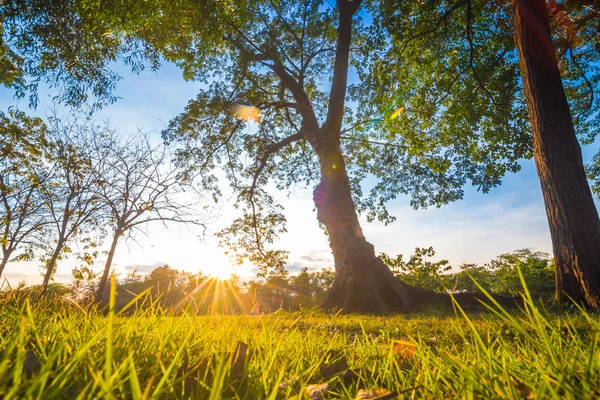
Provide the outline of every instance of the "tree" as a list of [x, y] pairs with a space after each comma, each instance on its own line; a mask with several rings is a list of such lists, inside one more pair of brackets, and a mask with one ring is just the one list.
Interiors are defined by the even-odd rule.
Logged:
[[[597, 1], [549, 1], [548, 5], [552, 18], [552, 30], [549, 23], [545, 0], [513, 1], [514, 11], [508, 2], [461, 0], [426, 3], [408, 2], [396, 8], [396, 2], [388, 1], [377, 23], [389, 31], [395, 39], [376, 71], [395, 60], [395, 68], [407, 73], [390, 74], [390, 81], [409, 74], [415, 83], [405, 85], [409, 88], [430, 85], [433, 93], [442, 92], [437, 96], [433, 95], [435, 115], [468, 111], [467, 120], [477, 118], [480, 107], [487, 107], [499, 115], [508, 112], [514, 115], [503, 120], [516, 128], [514, 140], [533, 147], [521, 154], [527, 157], [534, 155], [542, 187], [554, 250], [557, 275], [557, 296], [561, 302], [569, 298], [593, 308], [598, 308], [598, 279], [600, 236], [598, 217], [584, 172], [580, 148], [575, 132], [579, 131], [582, 142], [591, 143], [598, 132], [600, 117], [594, 104], [599, 81], [598, 20]], [[487, 129], [498, 125], [492, 119], [473, 126], [475, 132], [488, 135]], [[523, 140], [527, 109], [533, 134], [531, 139]], [[468, 106], [454, 107], [461, 100], [470, 102]], [[441, 110], [435, 107], [435, 101], [441, 102], [445, 108]], [[522, 74], [522, 84], [516, 81]]]
[[[379, 57], [389, 48], [389, 38], [361, 21], [361, 1], [338, 0], [335, 5], [318, 1], [278, 2], [260, 0], [221, 2], [146, 2], [136, 1], [99, 3], [74, 0], [59, 8], [36, 3], [38, 8], [10, 9], [8, 21], [18, 21], [19, 15], [31, 22], [23, 29], [28, 33], [60, 9], [77, 15], [72, 19], [85, 22], [80, 29], [119, 38], [105, 54], [134, 54], [123, 43], [135, 43], [148, 51], [140, 55], [154, 65], [156, 53], [182, 67], [184, 77], [209, 84], [164, 131], [164, 138], [181, 146], [179, 156], [190, 163], [205, 182], [214, 181], [214, 168], [222, 167], [238, 197], [242, 216], [222, 233], [222, 242], [264, 269], [283, 269], [287, 253], [267, 246], [285, 229], [282, 211], [268, 191], [273, 187], [281, 190], [297, 183], [313, 187], [318, 220], [326, 230], [335, 261], [335, 281], [324, 304], [326, 308], [340, 307], [347, 311], [379, 312], [404, 309], [435, 297], [433, 293], [397, 281], [362, 234], [357, 213], [365, 213], [368, 220], [394, 221], [384, 204], [402, 194], [410, 195], [414, 206], [440, 205], [462, 198], [462, 188], [468, 181], [485, 191], [499, 184], [505, 172], [518, 170], [518, 159], [530, 153], [529, 137], [520, 121], [525, 121], [523, 109], [516, 106], [517, 76], [510, 72], [493, 77], [494, 84], [483, 91], [476, 85], [468, 85], [471, 96], [436, 103], [430, 97], [433, 84], [417, 86], [418, 81], [403, 78], [386, 86], [389, 75], [380, 63], [370, 65], [371, 57]], [[501, 92], [500, 107], [492, 109], [485, 100], [490, 92]], [[107, 66], [107, 57], [82, 59], [77, 63]], [[365, 197], [361, 184], [368, 176], [376, 181], [372, 191]], [[348, 90], [349, 69], [354, 69], [361, 82]], [[378, 16], [377, 2], [365, 1], [370, 11]], [[42, 53], [61, 44], [45, 42]], [[21, 54], [27, 56], [27, 44], [17, 43]], [[84, 34], [81, 41], [94, 37]], [[408, 69], [401, 77], [411, 76]], [[56, 51], [59, 56], [71, 53]]]
[[545, 0], [515, 0], [514, 25], [516, 47], [519, 53], [520, 66], [533, 136], [534, 156], [542, 187], [553, 246], [556, 269], [556, 294], [560, 301], [572, 300], [594, 309], [600, 308], [600, 221], [586, 177], [579, 143], [577, 139], [566, 95], [563, 87], [558, 63], [553, 46]]
[[[148, 136], [140, 132], [128, 138], [118, 134], [107, 127], [103, 132], [94, 135], [93, 155], [94, 165], [102, 165], [102, 169], [96, 173], [100, 182], [100, 198], [106, 207], [112, 230], [112, 240], [95, 298], [96, 302], [101, 302], [107, 293], [107, 281], [114, 256], [119, 240], [124, 236], [152, 222], [167, 222], [186, 223], [204, 226], [195, 209], [199, 204], [192, 199], [200, 194], [195, 192], [186, 170], [175, 163], [168, 148], [164, 144], [152, 145]], [[182, 194], [187, 190], [195, 194], [182, 201]]]
[[519, 274], [519, 270], [529, 290], [533, 295], [540, 296], [544, 298], [550, 298], [555, 290], [555, 268], [547, 253], [539, 252], [534, 252], [529, 249], [520, 249], [510, 253], [502, 254], [490, 262], [489, 268], [492, 272], [495, 278], [495, 284], [492, 290], [496, 293], [511, 294], [515, 294], [522, 291], [522, 284]]
[[[50, 222], [49, 229], [45, 230], [45, 241], [53, 240], [52, 244], [46, 246], [47, 252], [42, 258], [46, 270], [40, 293], [44, 294], [55, 271], [58, 261], [72, 250], [68, 245], [75, 237], [83, 238], [92, 247], [97, 247], [96, 242], [90, 239], [103, 217], [99, 176], [97, 172], [102, 170], [98, 165], [94, 165], [91, 156], [91, 126], [75, 119], [62, 121], [57, 118], [51, 118], [48, 135], [52, 150], [53, 173], [48, 182], [41, 190], [41, 199]], [[90, 263], [90, 258], [86, 257]]]
[[[0, 277], [9, 261], [25, 260], [33, 258], [34, 234], [48, 224], [40, 197], [40, 187], [46, 184], [49, 173], [44, 162], [45, 153], [47, 149], [46, 132], [46, 125], [38, 118], [32, 118], [19, 111], [13, 111], [6, 115], [0, 112], [0, 140], [3, 144], [0, 156], [0, 214], [2, 218], [1, 222], [0, 243], [2, 250], [2, 258], [0, 264]], [[15, 258], [15, 253], [21, 251]]]
[[432, 246], [428, 248], [415, 248], [415, 252], [407, 262], [403, 260], [402, 254], [392, 258], [383, 252], [380, 256], [382, 260], [392, 271], [396, 277], [409, 284], [435, 291], [441, 291], [445, 292], [446, 288], [450, 288], [446, 273], [452, 268], [447, 260], [442, 260], [434, 262], [427, 259], [436, 255]]
[[[356, 15], [361, 2], [338, 1], [336, 7], [322, 9], [320, 3], [308, 1], [300, 4], [283, 2], [269, 5], [259, 2], [251, 3], [238, 20], [232, 16], [225, 26], [228, 32], [223, 38], [230, 51], [219, 65], [227, 73], [188, 105], [186, 111], [172, 122], [164, 134], [167, 139], [184, 141], [182, 156], [192, 159], [197, 148], [203, 158], [220, 153], [230, 177], [246, 205], [243, 216], [224, 232], [224, 243], [242, 250], [240, 254], [263, 266], [283, 266], [285, 254], [264, 248], [264, 243], [274, 240], [284, 219], [271, 197], [266, 194], [265, 186], [272, 178], [279, 189], [298, 182], [317, 183], [314, 196], [318, 219], [327, 231], [335, 262], [336, 278], [324, 304], [326, 308], [340, 307], [347, 311], [377, 312], [402, 309], [436, 297], [431, 292], [415, 288], [398, 281], [375, 254], [373, 246], [363, 236], [356, 211], [366, 212], [368, 219], [393, 220], [384, 207], [385, 202], [401, 194], [412, 194], [414, 206], [439, 205], [461, 198], [463, 185], [469, 180], [486, 190], [500, 183], [500, 177], [508, 170], [517, 168], [516, 160], [527, 152], [526, 135], [502, 118], [510, 114], [512, 97], [507, 97], [508, 110], [500, 115], [484, 110], [481, 117], [488, 117], [496, 124], [481, 135], [464, 135], [462, 121], [452, 121], [451, 127], [438, 134], [431, 126], [413, 124], [411, 120], [387, 118], [378, 126], [365, 128], [377, 110], [368, 106], [370, 98], [379, 98], [388, 91], [376, 86], [371, 92], [355, 88], [350, 98], [346, 95], [351, 57], [359, 76], [367, 76], [362, 52], [351, 52], [352, 42], [365, 44], [365, 52], [379, 49], [369, 42], [368, 31]], [[254, 104], [262, 112], [256, 133], [241, 130], [245, 125], [222, 111], [236, 104]], [[372, 175], [379, 181], [369, 196], [362, 197], [361, 180]], [[348, 99], [360, 99], [366, 110], [355, 113], [345, 105]], [[256, 161], [247, 169], [232, 156], [250, 154]], [[250, 184], [241, 185], [237, 168]], [[222, 126], [217, 136], [211, 128], [218, 123]], [[323, 89], [322, 83], [329, 79], [332, 87]], [[395, 84], [389, 88], [393, 94], [400, 90]], [[208, 70], [202, 66], [194, 76]]]

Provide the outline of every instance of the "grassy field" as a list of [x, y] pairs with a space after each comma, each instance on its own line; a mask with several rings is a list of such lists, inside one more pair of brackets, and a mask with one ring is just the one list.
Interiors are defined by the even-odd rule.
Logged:
[[600, 353], [598, 346], [600, 323], [598, 316], [575, 310], [569, 313], [545, 312], [526, 300], [522, 311], [452, 312], [435, 311], [385, 317], [333, 315], [310, 311], [294, 314], [283, 313], [255, 316], [170, 316], [154, 307], [136, 311], [131, 317], [112, 312], [103, 315], [67, 302], [45, 300], [35, 305], [6, 296], [0, 303], [0, 397], [4, 399], [78, 399], [101, 398], [113, 399], [188, 398], [214, 399], [339, 398], [438, 398], [585, 399], [600, 398]]

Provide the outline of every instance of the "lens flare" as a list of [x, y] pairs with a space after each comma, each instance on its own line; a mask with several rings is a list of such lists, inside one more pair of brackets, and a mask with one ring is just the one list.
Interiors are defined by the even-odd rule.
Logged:
[[393, 113], [390, 117], [392, 120], [398, 117], [405, 109], [404, 105], [403, 107], [402, 105], [400, 108]]
[[235, 104], [233, 108], [233, 112], [238, 119], [248, 122], [259, 122], [262, 120], [262, 116], [260, 114], [260, 109], [257, 107], [246, 105], [239, 104]]

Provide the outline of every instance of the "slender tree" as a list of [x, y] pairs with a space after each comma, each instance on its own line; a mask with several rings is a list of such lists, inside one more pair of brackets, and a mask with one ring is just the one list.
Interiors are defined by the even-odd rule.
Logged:
[[2, 217], [0, 238], [2, 253], [0, 264], [0, 277], [10, 259], [15, 261], [32, 259], [35, 242], [35, 234], [45, 227], [48, 223], [40, 197], [40, 188], [45, 185], [50, 172], [44, 162], [44, 153], [47, 149], [46, 132], [46, 125], [38, 118], [32, 118], [19, 111], [14, 111], [7, 115], [0, 113], [0, 140], [3, 144], [0, 159], [0, 213]]
[[151, 222], [192, 224], [205, 226], [198, 214], [201, 205], [197, 200], [201, 194], [196, 192], [186, 171], [175, 163], [169, 150], [164, 144], [152, 145], [149, 137], [141, 132], [126, 138], [107, 128], [102, 135], [96, 135], [93, 159], [102, 160], [103, 170], [98, 172], [101, 187], [100, 196], [107, 209], [108, 217], [112, 226], [112, 236], [104, 268], [95, 297], [96, 302], [101, 302], [107, 293], [107, 281], [117, 246], [122, 237], [142, 228]]
[[65, 119], [51, 118], [48, 135], [52, 148], [53, 174], [48, 183], [41, 188], [41, 199], [45, 207], [50, 224], [47, 234], [46, 241], [52, 241], [46, 246], [47, 252], [42, 258], [45, 270], [44, 277], [40, 292], [44, 295], [56, 269], [57, 263], [71, 251], [69, 244], [76, 238], [83, 238], [94, 233], [103, 217], [101, 197], [101, 191], [97, 172], [103, 170], [97, 165], [93, 165], [93, 159], [91, 155], [91, 126], [86, 122], [75, 119]]

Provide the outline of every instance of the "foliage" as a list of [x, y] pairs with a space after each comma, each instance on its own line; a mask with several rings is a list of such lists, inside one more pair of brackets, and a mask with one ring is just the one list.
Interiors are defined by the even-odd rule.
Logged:
[[[397, 51], [414, 27], [402, 25], [415, 20], [420, 28], [427, 25], [416, 13], [426, 5], [415, 2], [339, 1], [333, 4], [310, 0], [303, 2], [241, 1], [173, 2], [132, 0], [96, 2], [84, 0], [44, 4], [38, 0], [20, 1], [4, 9], [4, 22], [14, 50], [40, 68], [36, 76], [56, 80], [74, 89], [66, 100], [83, 101], [82, 93], [91, 86], [101, 99], [111, 91], [117, 78], [107, 69], [108, 61], [123, 57], [137, 70], [146, 62], [157, 69], [160, 56], [181, 66], [184, 77], [206, 83], [196, 98], [191, 100], [181, 115], [173, 119], [163, 134], [166, 140], [178, 143], [181, 158], [196, 168], [204, 186], [215, 189], [215, 169], [224, 170], [237, 197], [241, 216], [222, 232], [222, 244], [233, 248], [238, 256], [259, 265], [264, 276], [269, 268], [281, 271], [288, 253], [268, 247], [285, 229], [285, 216], [270, 192], [297, 186], [314, 187], [321, 177], [320, 164], [331, 162], [323, 149], [330, 144], [343, 154], [345, 168], [340, 168], [340, 174], [348, 173], [356, 208], [371, 220], [393, 221], [384, 204], [402, 194], [408, 194], [413, 207], [437, 206], [462, 198], [463, 186], [470, 182], [484, 191], [500, 184], [503, 174], [519, 170], [518, 159], [532, 155], [514, 56], [498, 60], [498, 54], [510, 55], [514, 44], [504, 35], [497, 40], [495, 34], [506, 31], [505, 25], [491, 25], [496, 5], [477, 4], [472, 11], [478, 25], [490, 26], [491, 32], [477, 30], [473, 39], [481, 60], [494, 65], [480, 68], [477, 74], [463, 58], [466, 42], [453, 42], [464, 30], [458, 21], [427, 43], [417, 42], [403, 55]], [[235, 111], [241, 104], [257, 108], [261, 116], [252, 121], [236, 119]], [[76, 48], [48, 39], [64, 36], [79, 32]], [[358, 80], [347, 96], [348, 62]], [[462, 74], [465, 69], [487, 82], [485, 89]], [[80, 67], [92, 69], [73, 85], [71, 80]], [[369, 193], [363, 193], [366, 178], [375, 178], [374, 185]], [[64, 14], [62, 25], [50, 25], [50, 20]], [[442, 2], [432, 13], [441, 13], [448, 2]], [[26, 22], [20, 30], [9, 29], [22, 20]], [[342, 35], [341, 24], [352, 24]], [[460, 1], [461, 10], [472, 1]], [[28, 52], [34, 43], [36, 52]], [[372, 15], [374, 24], [366, 22]], [[46, 58], [54, 62], [41, 63]]]
[[[329, 268], [313, 271], [304, 268], [298, 273], [292, 275], [285, 271], [279, 274], [271, 273], [263, 278], [243, 282], [233, 274], [229, 280], [219, 280], [200, 272], [194, 274], [163, 265], [144, 275], [133, 270], [124, 278], [117, 281], [117, 308], [125, 307], [137, 294], [148, 293], [163, 309], [178, 313], [184, 312], [195, 315], [216, 314], [248, 314], [271, 313], [281, 310], [294, 311], [316, 308], [323, 302], [336, 274]], [[392, 258], [385, 254], [381, 255], [383, 261], [389, 266], [396, 277], [406, 283], [442, 293], [478, 292], [481, 288], [492, 293], [518, 297], [523, 292], [519, 272], [524, 278], [533, 297], [548, 300], [553, 299], [554, 281], [554, 267], [547, 254], [524, 249], [500, 255], [490, 262], [481, 266], [474, 264], [463, 264], [458, 271], [452, 272], [447, 260], [432, 261], [436, 252], [430, 248], [417, 248], [408, 261], [404, 261], [402, 254]], [[91, 302], [98, 287], [98, 280], [88, 267], [74, 271], [75, 281], [62, 293], [84, 303]]]
[[592, 180], [591, 189], [594, 194], [598, 197], [600, 197], [600, 153], [597, 153], [590, 164], [586, 165], [586, 171], [588, 179]]
[[[379, 87], [399, 87], [400, 95], [395, 90], [379, 95], [371, 107], [377, 107], [392, 101], [414, 111], [405, 119], [417, 127], [435, 127], [437, 143], [428, 137], [434, 149], [444, 145], [445, 138], [453, 130], [462, 139], [466, 149], [484, 162], [492, 161], [486, 168], [487, 177], [481, 175], [477, 185], [485, 191], [490, 187], [485, 183], [495, 181], [507, 171], [517, 172], [520, 168], [516, 161], [520, 157], [532, 157], [525, 102], [520, 79], [518, 60], [513, 38], [512, 3], [480, 0], [445, 0], [433, 2], [410, 1], [399, 4], [392, 0], [379, 2], [373, 2], [374, 7], [380, 7], [381, 11], [374, 11], [373, 40], [391, 44], [383, 52], [367, 53], [374, 66], [357, 92], [363, 93], [370, 84], [370, 91], [361, 101], [378, 92]], [[548, 50], [556, 53], [575, 128], [580, 141], [584, 144], [592, 143], [599, 131], [600, 123], [597, 94], [600, 89], [600, 28], [598, 15], [600, 4], [597, 0], [575, 0], [563, 1], [549, 0], [547, 4], [554, 47]], [[507, 154], [513, 152], [507, 143], [520, 144], [516, 149], [518, 156], [499, 163], [493, 153]], [[588, 169], [589, 179], [597, 179], [600, 175], [596, 160]], [[491, 142], [480, 147], [481, 143], [467, 143], [475, 137], [482, 137]], [[415, 136], [415, 141], [422, 140], [420, 136]]]
[[392, 271], [396, 277], [408, 284], [432, 290], [439, 291], [446, 286], [448, 276], [443, 274], [451, 269], [447, 260], [443, 260], [436, 262], [430, 262], [427, 258], [435, 256], [435, 252], [432, 247], [427, 248], [415, 248], [415, 252], [406, 263], [402, 254], [398, 255], [393, 259], [383, 252], [380, 256], [382, 260]]
[[532, 296], [551, 300], [555, 286], [555, 279], [554, 266], [547, 253], [539, 252], [534, 252], [529, 249], [523, 249], [501, 255], [489, 263], [482, 266], [475, 264], [462, 264], [458, 272], [448, 272], [452, 269], [447, 260], [432, 262], [427, 258], [436, 256], [433, 247], [427, 248], [416, 248], [414, 253], [406, 263], [403, 259], [403, 255], [399, 255], [393, 258], [384, 253], [380, 256], [385, 264], [389, 266], [397, 277], [408, 284], [433, 290], [442, 293], [449, 292], [477, 292], [480, 287], [491, 293], [514, 296], [518, 296], [523, 290], [519, 273], [523, 276]]
[[73, 115], [66, 118], [53, 117], [49, 119], [49, 149], [52, 174], [40, 191], [46, 217], [49, 222], [38, 242], [44, 251], [39, 257], [45, 271], [43, 286], [47, 286], [56, 270], [57, 262], [75, 252], [73, 245], [77, 239], [82, 251], [79, 256], [85, 265], [93, 265], [93, 261], [98, 253], [98, 241], [104, 232], [102, 226], [105, 205], [101, 201], [99, 184], [102, 170], [92, 159], [91, 142], [94, 130], [89, 118], [82, 121], [78, 115]]
[[[600, 372], [599, 341], [600, 322], [597, 315], [577, 310], [571, 313], [547, 313], [527, 297], [522, 312], [509, 312], [496, 307], [487, 315], [467, 315], [458, 310], [456, 315], [427, 316], [416, 314], [382, 317], [331, 315], [316, 313], [239, 316], [172, 317], [153, 307], [140, 309], [127, 318], [111, 310], [105, 315], [94, 310], [49, 297], [32, 306], [28, 299], [14, 293], [3, 293], [0, 302], [0, 359], [0, 395], [6, 399], [36, 397], [51, 399], [78, 397], [93, 398], [203, 398], [212, 399], [301, 398], [310, 384], [328, 383], [328, 398], [354, 398], [360, 388], [387, 388], [415, 398], [529, 398], [562, 399], [597, 398], [600, 394], [597, 377]], [[336, 357], [345, 357], [348, 367], [355, 373], [324, 377], [320, 367], [335, 362]], [[242, 368], [234, 365], [237, 341], [247, 342], [249, 353]], [[398, 343], [409, 343], [415, 349], [411, 357], [397, 353]]]
[[[488, 139], [498, 135], [498, 145], [503, 139], [521, 143], [523, 154], [530, 154], [526, 108], [520, 78], [518, 59], [513, 37], [512, 3], [474, 0], [423, 2], [404, 2], [399, 7], [395, 1], [383, 0], [382, 12], [377, 12], [373, 29], [380, 40], [391, 36], [390, 45], [383, 54], [371, 55], [376, 65], [368, 81], [375, 86], [402, 82], [407, 89], [422, 88], [422, 92], [411, 91], [406, 108], [414, 101], [421, 101], [420, 107], [414, 107], [434, 119], [430, 124], [439, 125], [439, 133], [449, 129], [465, 130], [462, 135], [476, 134]], [[559, 63], [562, 81], [568, 98], [576, 129], [583, 143], [590, 144], [598, 132], [597, 93], [600, 81], [599, 69], [600, 51], [598, 44], [600, 33], [597, 16], [600, 3], [595, 0], [558, 1], [550, 0], [547, 5], [550, 18], [554, 47]], [[502, 149], [498, 147], [481, 148], [487, 156]], [[507, 164], [502, 168], [514, 171], [515, 165]], [[489, 132], [492, 127], [501, 127], [501, 132]]]
[[31, 118], [16, 110], [12, 110], [8, 115], [0, 112], [0, 140], [2, 147], [0, 154], [0, 228], [0, 245], [2, 249], [2, 260], [0, 264], [0, 276], [8, 261], [27, 260], [33, 258], [34, 242], [30, 238], [48, 223], [43, 211], [43, 203], [40, 198], [40, 188], [45, 185], [50, 173], [44, 162], [47, 156], [48, 144], [46, 139], [47, 127], [40, 118]]

